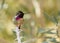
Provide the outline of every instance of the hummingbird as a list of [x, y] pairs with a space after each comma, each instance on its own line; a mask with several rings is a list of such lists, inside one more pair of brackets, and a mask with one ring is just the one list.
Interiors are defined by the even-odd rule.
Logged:
[[16, 22], [17, 20], [17, 24], [16, 27], [17, 25], [19, 30], [21, 26], [22, 25], [24, 20], [23, 19], [24, 13], [22, 11], [18, 11], [15, 17]]

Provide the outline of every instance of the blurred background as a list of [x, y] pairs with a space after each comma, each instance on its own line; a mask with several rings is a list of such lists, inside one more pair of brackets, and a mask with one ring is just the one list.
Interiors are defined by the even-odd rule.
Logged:
[[[17, 11], [21, 10], [20, 11], [24, 12], [24, 22], [21, 28], [23, 31], [21, 32], [21, 36], [24, 37], [20, 40], [23, 41], [21, 42], [28, 41], [30, 42], [25, 42], [28, 43], [60, 43], [60, 34], [59, 36], [60, 32], [60, 0], [0, 0], [0, 43], [16, 43], [18, 42], [14, 39], [16, 39], [16, 35], [14, 31], [13, 30], [15, 29], [15, 25], [13, 21], [13, 19], [17, 12]], [[33, 38], [35, 40], [32, 41]], [[28, 40], [30, 40], [31, 38], [31, 41]]]

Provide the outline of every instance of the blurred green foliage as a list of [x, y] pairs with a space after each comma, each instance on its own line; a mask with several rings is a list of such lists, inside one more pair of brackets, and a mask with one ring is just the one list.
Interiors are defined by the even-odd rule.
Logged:
[[[60, 43], [56, 39], [58, 38], [55, 38], [55, 37], [46, 36], [48, 34], [54, 35], [55, 34], [57, 36], [56, 34], [58, 33], [55, 33], [55, 32], [50, 32], [55, 29], [57, 31], [57, 29], [54, 28], [49, 28], [49, 27], [53, 27], [55, 26], [58, 27], [58, 24], [60, 24], [60, 10], [59, 10], [60, 9], [60, 5], [59, 4], [60, 4], [60, 0], [54, 0], [53, 1], [52, 0], [50, 1], [50, 0], [38, 0], [38, 2], [41, 7], [42, 14], [41, 15], [44, 15], [41, 19], [36, 17], [36, 15], [35, 15], [35, 9], [34, 9], [34, 6], [32, 5], [32, 0], [0, 0], [1, 3], [0, 3], [0, 37], [2, 39], [5, 39], [1, 41], [3, 41], [6, 40], [6, 42], [5, 43], [14, 43], [15, 41], [16, 36], [15, 33], [12, 31], [12, 29], [15, 29], [15, 27], [12, 20], [16, 13], [17, 13], [17, 11], [18, 11], [20, 10], [23, 11], [25, 13], [25, 16], [24, 16], [25, 18], [24, 18], [24, 24], [23, 23], [22, 30], [24, 30], [21, 32], [21, 34], [24, 38], [22, 38], [22, 42], [32, 38], [37, 38], [37, 40], [36, 41], [38, 41], [39, 38], [42, 38], [41, 40], [43, 40], [43, 42], [42, 43], [50, 43], [50, 42], [53, 42], [53, 43]], [[44, 19], [45, 20], [45, 24], [44, 23], [45, 27], [43, 28], [43, 27], [41, 27], [41, 23], [39, 22], [42, 21]], [[34, 42], [34, 43], [39, 43], [39, 42]], [[51, 5], [51, 3], [53, 4]], [[51, 38], [49, 39], [49, 37]], [[48, 39], [49, 39], [49, 42]], [[3, 42], [0, 42], [3, 43]], [[44, 40], [43, 39], [44, 38]], [[30, 16], [31, 16], [31, 17]], [[30, 17], [30, 18], [29, 17]], [[28, 18], [28, 19], [27, 19]], [[39, 21], [40, 20], [40, 21]], [[42, 22], [43, 23], [43, 22]], [[47, 27], [47, 28], [46, 28]], [[59, 28], [60, 29], [60, 28]], [[42, 38], [43, 37], [43, 38]]]

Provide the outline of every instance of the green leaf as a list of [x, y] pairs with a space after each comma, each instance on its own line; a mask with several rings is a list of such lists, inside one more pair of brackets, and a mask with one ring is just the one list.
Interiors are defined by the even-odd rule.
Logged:
[[54, 16], [53, 16], [52, 20], [55, 24], [56, 23], [57, 26], [58, 22], [58, 21], [56, 17]]
[[57, 33], [49, 32], [45, 32], [48, 34], [55, 34]]

